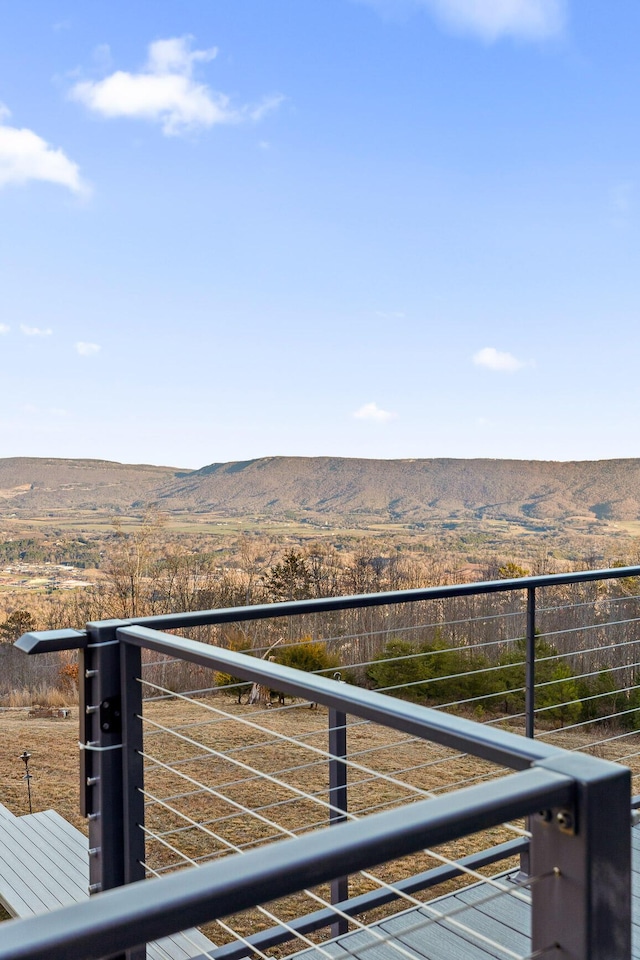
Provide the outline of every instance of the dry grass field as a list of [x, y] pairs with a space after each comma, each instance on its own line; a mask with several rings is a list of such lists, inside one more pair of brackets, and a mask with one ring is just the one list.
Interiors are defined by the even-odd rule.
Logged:
[[[145, 705], [145, 788], [148, 792], [147, 829], [159, 839], [147, 838], [147, 864], [151, 873], [209, 860], [328, 824], [327, 710], [298, 703], [270, 710], [238, 705], [228, 697], [219, 696], [201, 700], [152, 702]], [[435, 745], [417, 743], [406, 736], [349, 718], [349, 808], [356, 815], [397, 807], [429, 793], [436, 795], [459, 782], [476, 781], [490, 775], [489, 765], [468, 757], [458, 757]], [[0, 710], [0, 800], [16, 815], [29, 813], [22, 752], [29, 751], [33, 810], [53, 808], [86, 833], [86, 824], [78, 813], [77, 707], [68, 719], [31, 718], [28, 710]], [[437, 865], [439, 861], [424, 853], [374, 870], [385, 883]], [[447, 857], [455, 857], [515, 836], [499, 827], [487, 835], [463, 840], [439, 851]], [[285, 919], [319, 908], [319, 903], [302, 895], [279, 902], [272, 910]], [[244, 935], [273, 923], [255, 911], [230, 919], [229, 923]], [[353, 895], [375, 887], [375, 881], [360, 876], [352, 878], [350, 891]], [[226, 938], [215, 924], [207, 933], [219, 944]], [[326, 899], [329, 890], [320, 888], [314, 893]]]
[[[239, 705], [226, 695], [206, 698], [145, 703], [145, 789], [147, 796], [147, 866], [152, 875], [194, 863], [198, 864], [326, 825], [328, 817], [327, 711], [298, 702], [279, 709]], [[429, 794], [435, 795], [502, 774], [489, 764], [349, 717], [349, 809], [355, 816], [397, 808]], [[77, 706], [69, 719], [29, 717], [29, 710], [0, 710], [0, 801], [18, 816], [29, 812], [21, 753], [26, 749], [31, 755], [33, 811], [53, 808], [86, 833], [86, 824], [78, 813]], [[510, 827], [499, 827], [480, 835], [468, 837], [434, 851], [377, 867], [371, 872], [384, 883], [439, 865], [439, 856], [452, 859], [517, 836]], [[613, 740], [603, 736], [591, 751], [610, 760], [625, 756], [638, 774], [639, 733]], [[319, 908], [318, 901], [302, 893], [268, 907], [280, 918], [288, 919]], [[245, 936], [274, 922], [256, 910], [228, 919], [233, 929]], [[578, 733], [557, 731], [550, 739], [569, 750], [585, 746]], [[360, 875], [350, 878], [351, 895], [375, 888], [376, 880]], [[216, 923], [204, 930], [217, 945], [230, 938]], [[463, 881], [453, 881], [425, 894], [426, 898], [440, 895]], [[485, 869], [488, 874], [516, 865], [512, 862]], [[327, 899], [328, 889], [318, 888], [313, 894]]]
[[[145, 780], [150, 802], [147, 811], [147, 827], [158, 839], [147, 838], [147, 864], [159, 873], [181, 863], [215, 859], [235, 849], [245, 850], [328, 824], [327, 711], [299, 703], [280, 708], [262, 709], [234, 704], [229, 698], [216, 697], [211, 700], [151, 703], [145, 712], [147, 766]], [[409, 737], [400, 733], [348, 718], [349, 810], [357, 816], [390, 809], [400, 809], [407, 803], [494, 775], [490, 764]], [[440, 865], [439, 856], [453, 858], [515, 837], [514, 833], [501, 827], [438, 849], [435, 857], [424, 852], [376, 868], [371, 872], [385, 884]], [[319, 908], [318, 902], [303, 894], [280, 901], [273, 908], [277, 916], [286, 920]], [[253, 911], [228, 921], [242, 936], [271, 925], [271, 921]], [[350, 879], [350, 894], [357, 895], [380, 886], [371, 876], [356, 875]], [[217, 944], [226, 939], [214, 924], [207, 933]], [[440, 895], [455, 884], [440, 886], [427, 896]], [[320, 888], [313, 892], [326, 900], [329, 890]], [[380, 911], [365, 918], [377, 919]]]
[[20, 756], [25, 750], [31, 754], [30, 766], [33, 812], [53, 808], [85, 833], [87, 825], [79, 813], [78, 752], [78, 707], [72, 707], [69, 718], [29, 718], [29, 708], [0, 710], [0, 801], [16, 815], [23, 815], [29, 812], [27, 789], [24, 779], [25, 768]]
[[[86, 823], [79, 813], [78, 742], [77, 706], [67, 719], [29, 718], [29, 708], [0, 710], [0, 802], [18, 817], [29, 813], [27, 785], [24, 779], [25, 766], [20, 757], [25, 750], [31, 754], [30, 764], [32, 804], [33, 812], [53, 808], [86, 834]], [[0, 905], [0, 919], [7, 919], [7, 915]]]

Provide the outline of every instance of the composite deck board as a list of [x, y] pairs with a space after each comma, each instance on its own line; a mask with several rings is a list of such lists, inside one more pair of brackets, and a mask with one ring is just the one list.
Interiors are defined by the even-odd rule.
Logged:
[[[469, 960], [494, 960], [496, 955], [481, 938], [474, 935], [474, 917], [465, 913], [455, 917], [457, 927], [451, 927], [447, 921], [434, 920], [432, 916], [420, 910], [412, 910], [406, 917], [401, 915], [379, 924], [379, 929], [390, 938], [391, 943], [406, 947], [413, 955], [431, 960], [446, 960], [452, 956], [469, 958]], [[394, 950], [397, 960], [399, 960], [398, 954]]]
[[[11, 887], [20, 884], [20, 897], [27, 902], [30, 915], [38, 914], [70, 904], [87, 896], [87, 884], [81, 885], [75, 877], [69, 877], [67, 863], [60, 864], [47, 848], [46, 842], [23, 824], [26, 818], [17, 818], [13, 821], [0, 821], [0, 875], [7, 878]], [[2, 896], [10, 913], [16, 914], [17, 910], [9, 900], [8, 896]]]
[[89, 878], [88, 847], [86, 838], [71, 826], [73, 833], [69, 833], [61, 825], [67, 822], [52, 810], [17, 819], [21, 830], [21, 835], [34, 849], [42, 851], [48, 859], [53, 859], [69, 881], [71, 891], [76, 894], [75, 899], [88, 895]]
[[[530, 951], [531, 908], [529, 891], [516, 885], [507, 874], [499, 881], [518, 896], [507, 893], [494, 897], [495, 888], [485, 883], [475, 884], [372, 924], [368, 929], [352, 932], [322, 944], [321, 950], [311, 949], [295, 954], [295, 960], [321, 960], [328, 955], [335, 960], [501, 960], [510, 955], [527, 956]], [[52, 810], [17, 818], [0, 804], [0, 901], [13, 916], [28, 917], [85, 899], [89, 894], [88, 841], [82, 833]], [[195, 928], [148, 944], [148, 960], [187, 960], [207, 954], [215, 946]], [[632, 958], [640, 960], [640, 830], [632, 829]]]
[[519, 898], [507, 896], [499, 896], [487, 901], [487, 896], [493, 892], [482, 886], [474, 885], [454, 895], [453, 899], [460, 903], [473, 904], [476, 910], [497, 920], [505, 927], [519, 932], [524, 931], [530, 932], [530, 919], [531, 911], [530, 902], [525, 902]]
[[148, 944], [147, 951], [148, 960], [186, 960], [205, 954], [214, 948], [213, 943], [209, 940], [198, 930], [194, 928], [188, 931], [170, 936]]
[[[518, 929], [503, 923], [496, 917], [471, 905], [458, 897], [454, 896], [441, 903], [438, 912], [445, 915], [454, 914], [448, 923], [444, 920], [443, 925], [456, 935], [477, 944], [481, 942], [476, 934], [505, 946], [516, 954], [525, 955], [529, 950], [530, 937], [529, 932], [529, 920], [527, 916], [524, 925]], [[385, 929], [395, 931], [395, 924], [404, 924], [404, 921], [392, 920], [385, 924]], [[426, 909], [417, 911], [417, 916], [424, 916], [426, 921], [431, 921], [432, 913]], [[484, 949], [493, 954], [491, 949], [485, 945]]]
[[21, 866], [16, 864], [13, 859], [5, 855], [0, 844], [0, 902], [7, 912], [14, 917], [27, 917], [47, 910], [48, 906], [32, 888], [31, 884], [24, 877]]
[[28, 822], [36, 828], [46, 831], [49, 836], [58, 837], [61, 841], [78, 855], [86, 859], [87, 839], [83, 834], [54, 810], [48, 810], [29, 815]]
[[[495, 960], [495, 954], [489, 953], [480, 946], [461, 938], [443, 926], [435, 925], [429, 928], [428, 937], [418, 932], [403, 934], [400, 927], [387, 932], [386, 923], [373, 925], [368, 931], [360, 931], [347, 935], [335, 943], [322, 943], [322, 951], [330, 950], [332, 956], [337, 960], [410, 960], [415, 957], [419, 960]], [[309, 950], [295, 956], [297, 960], [321, 960], [323, 954], [315, 950]], [[384, 940], [378, 940], [375, 935], [377, 931]], [[406, 926], [412, 926], [407, 917]]]
[[[517, 891], [518, 897], [506, 894], [493, 897], [491, 885], [479, 883], [428, 902], [421, 908], [415, 907], [372, 925], [368, 930], [349, 933], [321, 945], [322, 951], [309, 949], [296, 954], [289, 960], [323, 960], [323, 954], [329, 953], [336, 960], [407, 960], [412, 957], [416, 960], [503, 960], [510, 955], [499, 947], [525, 958], [531, 951], [531, 899], [529, 890], [517, 886], [509, 876], [501, 877], [501, 883]], [[632, 830], [632, 959], [640, 960], [640, 826]], [[466, 929], [457, 928], [448, 919], [432, 920], [435, 911], [441, 915], [456, 914], [450, 918]]]
[[[12, 916], [24, 918], [37, 915], [86, 899], [89, 895], [89, 863], [87, 838], [71, 824], [54, 811], [50, 810], [20, 817], [0, 815], [0, 902]], [[147, 953], [149, 960], [187, 960], [200, 956], [213, 948], [213, 944], [195, 928], [159, 940], [148, 945]]]

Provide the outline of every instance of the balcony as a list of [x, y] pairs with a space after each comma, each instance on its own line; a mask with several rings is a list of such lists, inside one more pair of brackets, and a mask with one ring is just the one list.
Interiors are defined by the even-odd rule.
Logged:
[[[209, 957], [218, 960], [293, 955], [367, 960], [544, 957], [620, 960], [632, 956], [632, 915], [633, 777], [639, 775], [639, 567], [381, 594], [333, 598], [89, 624], [86, 629], [26, 634], [17, 645], [29, 655], [78, 648], [81, 667], [80, 777], [83, 812], [88, 820], [88, 888], [91, 898], [29, 919], [3, 923], [0, 960], [126, 957], [158, 956]], [[330, 665], [312, 673], [284, 665], [286, 651], [310, 657], [320, 649]]]

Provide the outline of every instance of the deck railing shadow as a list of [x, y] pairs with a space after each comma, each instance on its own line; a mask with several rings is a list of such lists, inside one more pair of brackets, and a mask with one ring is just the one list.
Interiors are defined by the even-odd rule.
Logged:
[[[389, 909], [417, 909], [434, 886], [457, 876], [477, 881], [481, 867], [522, 854], [521, 887], [502, 881], [488, 895], [532, 898], [531, 955], [622, 958], [630, 951], [630, 770], [601, 758], [621, 744], [626, 757], [635, 756], [636, 583], [640, 568], [622, 569], [363, 596], [334, 598], [91, 624], [84, 630], [24, 635], [18, 646], [30, 653], [79, 648], [81, 661], [81, 777], [83, 810], [89, 821], [91, 893], [132, 885], [60, 913], [60, 927], [32, 920], [0, 952], [0, 957], [75, 957], [114, 954], [183, 928], [216, 920], [216, 960], [236, 960], [290, 942], [289, 950], [313, 946], [321, 953], [323, 939], [363, 927]], [[301, 643], [323, 643], [340, 664], [314, 674], [292, 669], [270, 657]], [[439, 656], [441, 665], [378, 692], [357, 684], [384, 686], [385, 664], [432, 665]], [[495, 692], [485, 686], [454, 699], [450, 694], [465, 676], [495, 677]], [[467, 929], [463, 917], [443, 920], [437, 906], [421, 907], [419, 928], [442, 923]], [[585, 683], [607, 655], [615, 678], [595, 694]], [[250, 654], [224, 648], [229, 627], [253, 640]], [[457, 651], [472, 657], [474, 649], [484, 656], [466, 671], [445, 655]], [[235, 704], [231, 688], [254, 688], [256, 705]], [[390, 639], [415, 645], [398, 659], [388, 655]], [[270, 707], [269, 690], [294, 699], [280, 708]], [[277, 908], [258, 906], [279, 898]], [[487, 830], [479, 840], [460, 840]]]

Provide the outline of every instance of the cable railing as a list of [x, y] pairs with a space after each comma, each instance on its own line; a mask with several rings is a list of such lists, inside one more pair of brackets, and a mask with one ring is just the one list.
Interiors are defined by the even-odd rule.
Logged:
[[[614, 570], [191, 613], [89, 624], [86, 630], [27, 634], [18, 644], [29, 653], [79, 648], [81, 664], [81, 802], [89, 823], [91, 893], [131, 884], [130, 895], [109, 893], [120, 914], [109, 919], [109, 951], [133, 950], [144, 941], [203, 922], [213, 945], [206, 955], [219, 960], [239, 960], [247, 956], [373, 956], [379, 947], [414, 958], [416, 936], [453, 937], [495, 957], [543, 956], [558, 944], [571, 956], [625, 957], [629, 920], [629, 774], [640, 770], [636, 728], [638, 598], [632, 589], [640, 568]], [[495, 899], [526, 904], [532, 921], [517, 949], [494, 928]], [[86, 951], [81, 913], [72, 914], [60, 957], [104, 955]], [[246, 876], [232, 904], [221, 892], [230, 873]], [[284, 850], [291, 884], [270, 871]], [[36, 960], [38, 929], [31, 921], [28, 958]], [[141, 891], [153, 887], [165, 908], [160, 913]], [[596, 819], [617, 809], [616, 822], [601, 830]], [[196, 874], [186, 901], [176, 882]], [[503, 879], [487, 879], [488, 867], [501, 864]], [[403, 839], [409, 823], [415, 826], [411, 841]], [[134, 932], [131, 910], [143, 924]]]

